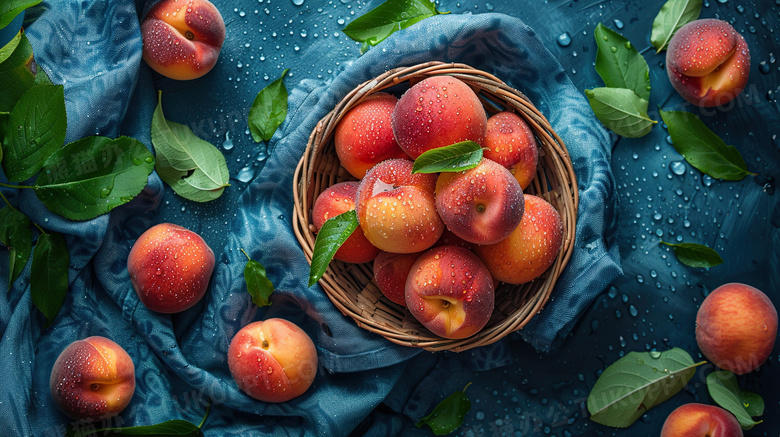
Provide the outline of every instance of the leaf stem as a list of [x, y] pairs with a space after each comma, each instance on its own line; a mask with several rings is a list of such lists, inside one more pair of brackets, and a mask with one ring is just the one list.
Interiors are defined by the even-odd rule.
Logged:
[[15, 185], [3, 183], [0, 183], [0, 186], [11, 188], [20, 189], [33, 189], [38, 188], [35, 186], [19, 185]]
[[211, 404], [209, 403], [206, 408], [205, 414], [204, 415], [201, 421], [198, 425], [198, 429], [201, 429], [209, 415], [210, 410], [210, 406]]
[[[13, 206], [1, 191], [0, 192], [0, 196], [7, 205], [7, 206], [13, 210], [20, 212], [18, 209]], [[32, 224], [36, 226], [42, 234], [47, 235], [48, 235], [46, 231], [37, 223], [31, 220], [30, 220]], [[0, 185], [1, 185], [10, 186], [5, 184], [0, 183]]]
[[240, 248], [240, 251], [249, 259], [247, 260], [251, 260], [251, 258], [246, 251], [242, 248]]
[[462, 391], [464, 394], [466, 390], [471, 384], [472, 386], [472, 382], [471, 382], [467, 383], [467, 384]]

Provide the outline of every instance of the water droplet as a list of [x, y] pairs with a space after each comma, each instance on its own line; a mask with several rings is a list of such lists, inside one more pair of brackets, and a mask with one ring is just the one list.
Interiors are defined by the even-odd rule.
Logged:
[[638, 311], [636, 307], [633, 304], [629, 306], [629, 312], [632, 317], [637, 317], [638, 315]]
[[652, 358], [657, 359], [661, 357], [661, 352], [654, 349], [655, 350], [651, 350], [649, 353]]
[[673, 161], [670, 165], [669, 167], [671, 171], [675, 174], [679, 176], [685, 174], [686, 168], [686, 167], [683, 161]]
[[292, 0], [293, 5], [298, 6], [302, 6], [304, 4], [304, 0]]
[[567, 47], [571, 44], [572, 40], [571, 41], [571, 36], [568, 32], [564, 32], [557, 37], [557, 42], [559, 46], [563, 47]]
[[613, 46], [610, 49], [612, 53], [616, 53], [617, 51], [617, 47]]
[[223, 149], [226, 151], [232, 150], [234, 148], [234, 144], [232, 140], [229, 135], [230, 133], [229, 131], [225, 133], [225, 139], [222, 145]]
[[109, 188], [102, 188], [99, 194], [101, 198], [106, 198], [110, 195], [111, 191], [111, 189]]
[[251, 181], [254, 177], [254, 168], [250, 166], [246, 166], [240, 170], [236, 177], [240, 182], [247, 183]]
[[142, 164], [143, 161], [136, 157], [132, 157], [132, 163], [137, 166]]
[[709, 187], [711, 186], [713, 182], [713, 178], [706, 174], [702, 176], [702, 182], [705, 186]]
[[770, 65], [765, 61], [762, 61], [759, 65], [759, 70], [762, 74], [766, 74], [770, 73], [771, 69]]
[[485, 7], [488, 11], [493, 11], [494, 9], [494, 5], [490, 3], [487, 3], [486, 2]]
[[147, 163], [153, 163], [154, 161], [154, 157], [152, 156], [148, 156], [143, 160]]
[[637, 364], [639, 365], [643, 365], [645, 363], [643, 359], [642, 358], [638, 358], [637, 360]]

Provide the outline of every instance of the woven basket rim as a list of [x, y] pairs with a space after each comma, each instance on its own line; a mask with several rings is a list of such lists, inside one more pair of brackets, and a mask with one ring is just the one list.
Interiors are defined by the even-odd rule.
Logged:
[[[331, 301], [342, 314], [353, 319], [360, 327], [380, 335], [396, 344], [434, 351], [444, 350], [462, 351], [492, 343], [523, 327], [540, 311], [549, 298], [556, 282], [572, 255], [579, 198], [575, 173], [565, 144], [544, 116], [523, 93], [509, 86], [493, 75], [465, 64], [433, 61], [392, 69], [355, 87], [327, 114], [317, 123], [310, 136], [305, 150], [295, 170], [293, 181], [294, 206], [293, 229], [307, 259], [311, 263], [315, 237], [314, 228], [311, 221], [311, 208], [316, 197], [327, 187], [343, 180], [354, 180], [340, 165], [332, 148], [334, 127], [349, 110], [371, 94], [415, 80], [437, 75], [449, 75], [464, 81], [476, 91], [489, 113], [504, 109], [511, 110], [524, 118], [536, 137], [540, 152], [538, 173], [526, 191], [538, 195], [554, 205], [561, 216], [563, 224], [563, 245], [553, 264], [539, 279], [517, 286], [502, 284], [496, 291], [496, 309], [488, 325], [473, 336], [463, 339], [446, 339], [434, 335], [417, 322], [405, 308], [391, 302], [380, 293], [372, 281], [371, 264], [349, 264], [333, 260], [319, 282]], [[510, 314], [503, 314], [502, 305], [508, 307]], [[499, 296], [508, 298], [499, 302]]]

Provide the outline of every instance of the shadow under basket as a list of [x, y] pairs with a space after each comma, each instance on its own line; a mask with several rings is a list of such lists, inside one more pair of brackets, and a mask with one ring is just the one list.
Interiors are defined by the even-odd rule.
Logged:
[[551, 203], [561, 215], [563, 226], [563, 245], [553, 264], [541, 277], [522, 285], [500, 284], [496, 290], [494, 311], [488, 323], [481, 331], [466, 339], [446, 339], [432, 334], [405, 309], [385, 298], [373, 282], [372, 263], [351, 264], [333, 260], [319, 282], [332, 302], [343, 314], [352, 318], [360, 327], [380, 335], [397, 344], [434, 351], [462, 351], [496, 342], [508, 334], [524, 327], [542, 308], [549, 298], [556, 282], [570, 258], [573, 249], [578, 199], [576, 179], [566, 147], [545, 118], [524, 95], [490, 74], [463, 64], [430, 62], [408, 67], [396, 68], [358, 86], [342, 99], [340, 103], [317, 124], [294, 174], [294, 204], [293, 228], [307, 258], [311, 262], [316, 235], [311, 216], [314, 201], [321, 192], [335, 183], [354, 179], [339, 163], [333, 140], [335, 127], [346, 113], [372, 93], [386, 91], [398, 95], [417, 82], [431, 76], [450, 75], [468, 84], [478, 95], [489, 116], [502, 110], [514, 111], [526, 121], [536, 137], [539, 148], [539, 163], [536, 176], [525, 192], [539, 196]]

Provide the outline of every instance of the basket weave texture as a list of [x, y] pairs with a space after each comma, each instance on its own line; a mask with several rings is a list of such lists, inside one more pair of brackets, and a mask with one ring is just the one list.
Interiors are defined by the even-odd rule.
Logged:
[[351, 264], [333, 260], [319, 282], [332, 302], [343, 314], [352, 318], [362, 328], [378, 334], [397, 344], [434, 351], [459, 351], [490, 344], [523, 327], [538, 313], [549, 298], [556, 282], [572, 254], [578, 201], [576, 178], [565, 145], [546, 119], [522, 93], [508, 86], [495, 76], [464, 64], [429, 62], [412, 66], [393, 69], [356, 87], [329, 113], [319, 121], [309, 139], [307, 147], [294, 173], [294, 202], [293, 229], [310, 264], [316, 236], [311, 216], [314, 201], [321, 192], [335, 183], [354, 179], [339, 163], [333, 140], [335, 126], [347, 112], [372, 93], [383, 91], [399, 95], [411, 85], [431, 76], [450, 75], [468, 84], [476, 92], [489, 115], [502, 110], [514, 111], [526, 121], [537, 139], [539, 147], [539, 164], [536, 176], [525, 192], [539, 196], [551, 203], [561, 215], [563, 226], [563, 246], [553, 264], [540, 278], [522, 285], [501, 284], [496, 288], [495, 309], [488, 324], [478, 333], [465, 339], [447, 339], [436, 336], [424, 327], [404, 308], [386, 299], [372, 281], [372, 264]]

